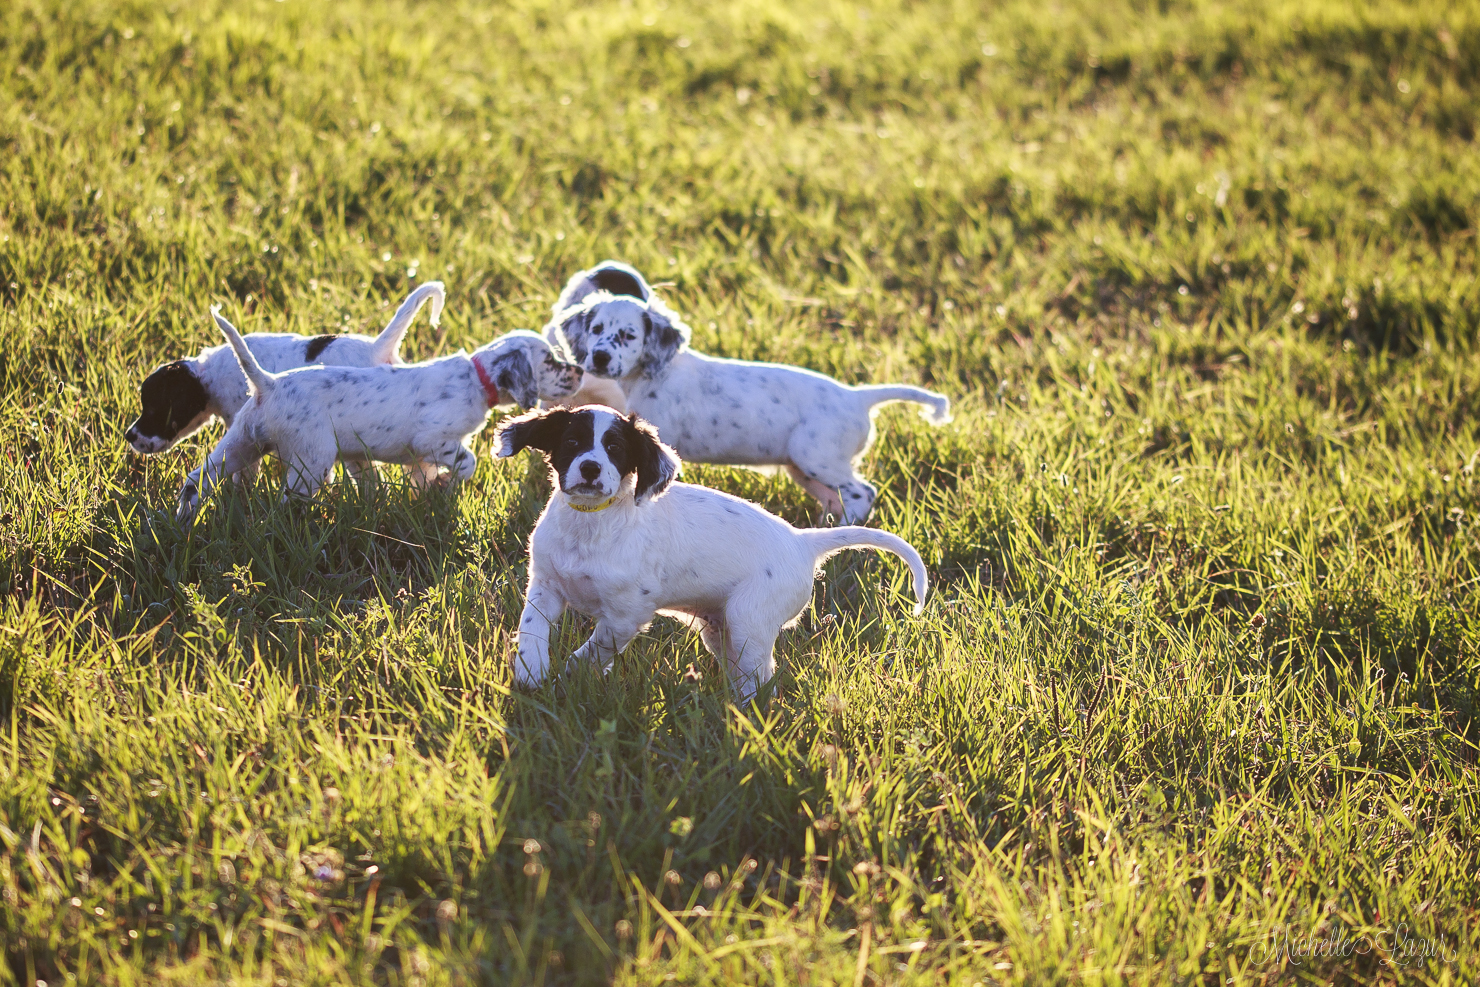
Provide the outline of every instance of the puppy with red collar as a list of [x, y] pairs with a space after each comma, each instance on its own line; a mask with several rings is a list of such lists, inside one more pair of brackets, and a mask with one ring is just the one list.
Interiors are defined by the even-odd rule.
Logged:
[[401, 463], [413, 468], [412, 481], [421, 487], [435, 480], [444, 467], [455, 481], [471, 478], [477, 463], [468, 441], [483, 427], [493, 406], [509, 403], [531, 408], [540, 398], [559, 399], [577, 390], [583, 375], [579, 367], [562, 361], [540, 334], [527, 331], [511, 332], [469, 354], [461, 353], [417, 364], [367, 367], [306, 367], [275, 375], [264, 370], [236, 329], [213, 308], [213, 315], [236, 355], [249, 382], [250, 395], [221, 441], [180, 492], [178, 516], [189, 517], [221, 478], [234, 475], [274, 451], [287, 467], [288, 492], [311, 496], [326, 481], [336, 461]]
[[568, 606], [597, 620], [595, 631], [574, 657], [604, 667], [661, 613], [699, 630], [704, 647], [725, 663], [738, 697], [747, 700], [775, 673], [774, 643], [781, 630], [795, 623], [811, 599], [818, 565], [844, 549], [873, 547], [904, 558], [912, 570], [917, 614], [922, 611], [928, 582], [923, 562], [913, 547], [893, 534], [863, 527], [797, 529], [754, 504], [712, 489], [675, 482], [681, 461], [635, 413], [625, 417], [601, 406], [532, 412], [499, 424], [495, 456], [509, 457], [528, 447], [540, 451], [550, 464], [557, 486], [531, 537], [529, 584], [519, 626], [514, 680], [521, 688], [537, 687], [548, 671], [550, 625]]

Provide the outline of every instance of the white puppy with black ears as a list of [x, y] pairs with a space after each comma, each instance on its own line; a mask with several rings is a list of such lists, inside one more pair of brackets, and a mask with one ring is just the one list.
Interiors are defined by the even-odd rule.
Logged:
[[[125, 438], [136, 453], [148, 456], [164, 452], [208, 423], [212, 417], [220, 418], [228, 428], [249, 395], [248, 383], [230, 346], [224, 343], [206, 349], [194, 357], [172, 361], [155, 369], [140, 385], [141, 413], [125, 430]], [[445, 301], [445, 288], [441, 281], [427, 281], [411, 292], [376, 338], [355, 334], [328, 334], [311, 337], [288, 333], [250, 333], [243, 338], [262, 367], [275, 374], [310, 364], [363, 367], [400, 363], [399, 345], [423, 304], [431, 302], [430, 323], [437, 327]]]
[[705, 648], [724, 663], [739, 697], [748, 700], [775, 673], [774, 642], [782, 629], [795, 623], [810, 601], [818, 566], [827, 557], [849, 548], [878, 548], [900, 556], [912, 569], [917, 614], [922, 611], [928, 582], [922, 559], [908, 543], [893, 534], [867, 528], [797, 529], [755, 505], [716, 490], [675, 482], [681, 463], [649, 423], [600, 407], [535, 411], [499, 424], [495, 456], [507, 458], [528, 447], [540, 451], [551, 465], [557, 486], [531, 537], [529, 583], [519, 626], [514, 679], [523, 688], [535, 688], [548, 672], [550, 626], [568, 606], [597, 620], [593, 635], [574, 655], [603, 668], [661, 613], [699, 630]]
[[829, 512], [850, 524], [867, 519], [878, 492], [857, 470], [857, 464], [876, 436], [872, 417], [881, 404], [900, 400], [924, 405], [927, 420], [937, 425], [950, 421], [948, 398], [910, 385], [845, 385], [822, 374], [797, 367], [707, 356], [689, 349], [690, 329], [661, 302], [594, 289], [547, 327], [546, 336], [564, 347], [590, 376], [611, 379], [622, 389], [625, 407], [653, 424], [686, 461], [756, 467], [781, 466]]
[[326, 481], [336, 461], [402, 463], [412, 468], [412, 480], [421, 487], [435, 480], [444, 467], [455, 481], [472, 477], [477, 461], [469, 443], [496, 405], [511, 403], [530, 408], [541, 398], [557, 399], [576, 391], [583, 376], [579, 367], [559, 360], [544, 337], [531, 331], [512, 331], [469, 354], [461, 353], [418, 364], [362, 368], [306, 367], [280, 374], [265, 372], [235, 328], [213, 308], [218, 325], [235, 352], [250, 383], [251, 395], [218, 445], [180, 492], [178, 515], [190, 517], [217, 482], [255, 464], [264, 454], [274, 451], [287, 467], [288, 492], [311, 496]]

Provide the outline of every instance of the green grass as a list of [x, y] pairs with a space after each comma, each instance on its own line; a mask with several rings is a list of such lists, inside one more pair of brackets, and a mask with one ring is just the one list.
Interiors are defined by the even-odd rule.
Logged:
[[[1480, 5], [1467, 3], [1209, 2], [578, 4], [11, 1], [0, 16], [0, 984], [200, 982], [961, 984], [1362, 982], [1473, 983], [1480, 977], [1480, 496], [1480, 285], [1478, 273]], [[217, 301], [244, 330], [376, 330], [413, 283], [436, 276], [450, 289], [442, 330], [415, 327], [405, 349], [422, 358], [539, 325], [568, 273], [610, 255], [663, 279], [704, 352], [790, 361], [855, 381], [921, 381], [953, 397], [957, 421], [941, 430], [889, 409], [865, 469], [882, 490], [873, 522], [919, 546], [936, 582], [925, 615], [913, 616], [898, 561], [854, 553], [828, 563], [812, 612], [778, 644], [783, 670], [764, 705], [736, 710], [695, 638], [660, 620], [603, 679], [575, 670], [529, 695], [510, 692], [508, 666], [529, 534], [549, 485], [534, 462], [481, 460], [473, 482], [417, 501], [397, 482], [337, 486], [313, 504], [278, 505], [275, 476], [222, 496], [189, 528], [172, 519], [174, 492], [216, 432], [143, 462], [120, 439], [149, 368], [218, 340], [206, 312]], [[815, 506], [787, 480], [693, 466], [686, 473], [809, 524]], [[1349, 939], [1345, 956], [1300, 956], [1312, 939]], [[568, 617], [555, 648], [567, 655], [589, 628]]]

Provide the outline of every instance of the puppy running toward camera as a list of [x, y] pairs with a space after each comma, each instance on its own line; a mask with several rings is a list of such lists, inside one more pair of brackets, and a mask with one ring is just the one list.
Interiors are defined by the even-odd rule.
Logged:
[[249, 382], [251, 396], [224, 437], [180, 492], [178, 516], [189, 517], [221, 478], [236, 475], [273, 451], [287, 468], [287, 492], [310, 496], [326, 481], [337, 459], [365, 466], [372, 462], [402, 463], [410, 467], [413, 483], [421, 488], [437, 480], [441, 468], [449, 469], [453, 482], [472, 476], [477, 462], [468, 440], [482, 428], [492, 407], [512, 402], [530, 408], [541, 398], [559, 399], [577, 390], [583, 375], [578, 366], [560, 361], [543, 337], [531, 331], [513, 331], [476, 350], [417, 364], [363, 368], [307, 367], [275, 375], [264, 370], [235, 328], [213, 308], [213, 315], [236, 355]]
[[[124, 434], [133, 451], [146, 456], [164, 452], [208, 423], [213, 416], [221, 419], [229, 429], [237, 412], [248, 399], [248, 383], [229, 344], [222, 344], [203, 350], [199, 355], [161, 365], [146, 378], [140, 388], [142, 411]], [[268, 372], [278, 373], [309, 365], [366, 367], [400, 363], [399, 346], [421, 307], [431, 301], [430, 324], [437, 327], [445, 300], [444, 284], [433, 280], [417, 287], [400, 306], [382, 332], [375, 338], [357, 334], [331, 334], [309, 337], [288, 333], [251, 333], [244, 338], [255, 357]]]
[[845, 385], [819, 373], [797, 367], [707, 356], [689, 349], [690, 329], [655, 297], [620, 296], [599, 288], [587, 292], [579, 303], [561, 313], [546, 329], [547, 338], [568, 350], [590, 377], [607, 378], [619, 385], [627, 408], [653, 424], [686, 461], [755, 467], [781, 466], [832, 514], [850, 525], [867, 519], [878, 492], [856, 469], [875, 436], [873, 418], [879, 405], [901, 400], [924, 405], [927, 420], [938, 425], [950, 421], [949, 399], [921, 388], [905, 385]]
[[927, 588], [926, 570], [916, 550], [894, 534], [862, 527], [798, 529], [751, 503], [709, 488], [674, 482], [681, 463], [649, 423], [599, 407], [533, 412], [499, 424], [495, 456], [509, 457], [528, 447], [543, 453], [558, 484], [530, 539], [530, 579], [519, 627], [515, 682], [522, 688], [535, 688], [548, 671], [550, 626], [567, 606], [597, 619], [593, 635], [574, 655], [603, 668], [661, 613], [699, 630], [705, 648], [725, 663], [734, 689], [746, 701], [775, 673], [774, 644], [780, 630], [795, 623], [811, 599], [818, 564], [844, 549], [873, 547], [899, 555], [912, 569], [917, 614], [922, 611]]

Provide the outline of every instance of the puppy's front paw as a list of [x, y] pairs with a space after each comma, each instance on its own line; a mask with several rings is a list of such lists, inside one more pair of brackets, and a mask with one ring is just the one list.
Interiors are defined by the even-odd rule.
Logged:
[[192, 481], [188, 481], [182, 488], [178, 495], [176, 516], [177, 520], [186, 521], [193, 517], [199, 507], [199, 493], [196, 484]]
[[543, 683], [545, 668], [540, 663], [533, 661], [527, 661], [521, 656], [516, 656], [513, 662], [513, 686], [522, 691], [529, 692], [536, 691]]

